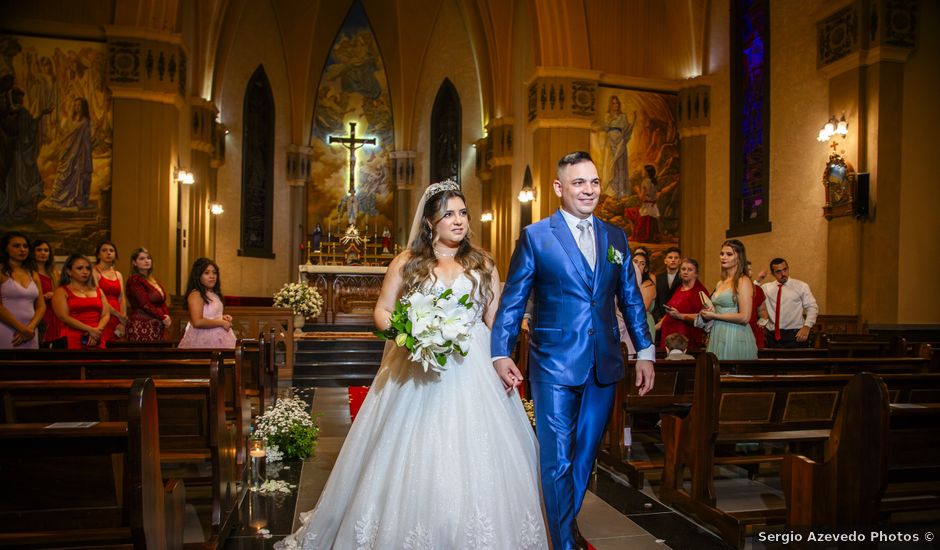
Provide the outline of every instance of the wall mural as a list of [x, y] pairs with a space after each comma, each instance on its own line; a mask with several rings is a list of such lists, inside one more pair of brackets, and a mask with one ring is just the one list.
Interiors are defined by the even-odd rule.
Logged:
[[45, 238], [61, 254], [76, 252], [92, 254], [97, 241], [109, 238], [112, 141], [112, 117], [111, 94], [107, 86], [107, 46], [103, 44], [66, 40], [0, 35], [0, 181], [4, 182], [0, 196], [0, 229], [23, 231], [32, 238]]
[[[361, 4], [355, 1], [334, 42], [320, 80], [315, 110], [311, 143], [314, 153], [310, 190], [308, 197], [308, 235], [319, 225], [324, 237], [342, 235], [351, 219], [370, 238], [382, 234], [385, 228], [393, 228], [394, 213], [393, 192], [388, 172], [389, 153], [394, 143], [393, 120], [385, 68], [376, 41]], [[364, 145], [356, 151], [355, 194], [349, 195], [349, 148], [340, 144], [329, 144], [329, 137], [350, 137], [350, 122], [356, 123], [355, 138], [376, 138], [376, 145]]]
[[651, 269], [661, 270], [663, 264], [658, 258], [661, 251], [670, 246], [678, 245], [679, 231], [679, 136], [676, 121], [677, 95], [598, 86], [598, 115], [592, 127], [590, 152], [597, 165], [602, 184], [602, 194], [596, 213], [599, 217], [624, 229], [629, 237], [631, 246], [645, 245], [651, 252]]

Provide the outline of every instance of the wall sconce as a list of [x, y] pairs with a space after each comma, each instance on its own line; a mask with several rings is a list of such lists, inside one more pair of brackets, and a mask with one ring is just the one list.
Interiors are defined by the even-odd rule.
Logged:
[[[848, 134], [847, 125], [844, 112], [839, 120], [833, 115], [820, 130], [816, 140], [824, 143], [829, 141], [834, 138], [844, 137]], [[835, 145], [833, 145], [833, 149], [835, 149]]]
[[181, 169], [177, 169], [177, 173], [176, 178], [178, 183], [184, 185], [193, 185], [195, 182], [194, 174], [189, 171]]
[[535, 197], [535, 192], [528, 181], [523, 186], [523, 187], [518, 196], [518, 200], [522, 203], [528, 203], [533, 201]]
[[493, 221], [493, 215], [492, 211], [488, 210], [484, 210], [481, 215], [480, 220], [483, 223], [488, 223]]
[[212, 202], [209, 207], [210, 213], [214, 215], [219, 215], [225, 212], [222, 204], [217, 202]]

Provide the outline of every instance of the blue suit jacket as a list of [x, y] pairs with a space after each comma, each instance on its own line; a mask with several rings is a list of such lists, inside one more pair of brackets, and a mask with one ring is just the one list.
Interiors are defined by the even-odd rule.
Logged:
[[[615, 295], [636, 350], [652, 345], [642, 297], [638, 287], [625, 233], [622, 229], [595, 218], [597, 262], [593, 273], [559, 210], [553, 215], [527, 227], [523, 230], [513, 255], [491, 336], [492, 356], [510, 356], [515, 345], [530, 290], [534, 290], [534, 310], [532, 315], [529, 377], [531, 381], [575, 386], [586, 383], [593, 365], [599, 384], [611, 384], [624, 377], [624, 366], [620, 344], [620, 335], [615, 312]], [[624, 261], [619, 265], [606, 259], [609, 245], [622, 253]]]

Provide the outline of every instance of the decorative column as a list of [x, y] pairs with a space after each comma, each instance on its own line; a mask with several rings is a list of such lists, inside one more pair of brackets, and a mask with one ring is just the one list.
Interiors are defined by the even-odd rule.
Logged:
[[[476, 174], [480, 182], [481, 188], [481, 217], [484, 211], [492, 214], [493, 209], [492, 186], [492, 179], [493, 175], [490, 165], [491, 159], [490, 140], [488, 137], [477, 140], [474, 145], [476, 155], [475, 164]], [[495, 250], [493, 240], [492, 221], [481, 223], [481, 230], [480, 245], [492, 254]]]
[[559, 207], [560, 202], [551, 185], [556, 177], [557, 162], [563, 155], [576, 150], [589, 151], [591, 126], [596, 117], [596, 98], [600, 72], [587, 70], [538, 67], [527, 83], [528, 95], [527, 118], [533, 138], [533, 161], [530, 165], [534, 185], [538, 191], [539, 201], [539, 219], [549, 216]]
[[289, 265], [295, 266], [307, 263], [307, 252], [306, 245], [317, 221], [306, 219], [307, 191], [307, 186], [310, 181], [311, 167], [313, 160], [313, 147], [295, 144], [291, 144], [288, 148], [286, 161], [287, 165], [287, 177], [289, 188], [290, 219], [294, 222], [295, 227], [291, 231], [291, 253]]
[[844, 144], [846, 161], [854, 165], [857, 172], [870, 172], [870, 213], [866, 220], [851, 216], [834, 218], [828, 223], [827, 269], [827, 304], [831, 313], [859, 314], [864, 322], [877, 324], [896, 323], [898, 319], [899, 258], [903, 122], [898, 109], [902, 105], [905, 61], [916, 46], [919, 2], [872, 2], [859, 0], [823, 15], [817, 24], [817, 66], [829, 79], [829, 112], [838, 115], [844, 111], [850, 130]]
[[685, 257], [700, 258], [708, 257], [705, 243], [706, 209], [707, 136], [710, 128], [710, 87], [703, 76], [688, 81], [687, 86], [679, 90], [677, 121], [680, 138], [680, 179], [682, 183], [680, 187], [680, 243]]
[[518, 234], [514, 229], [519, 223], [514, 224], [518, 203], [513, 192], [514, 188], [512, 179], [513, 141], [513, 120], [510, 116], [492, 120], [488, 126], [488, 165], [491, 172], [488, 186], [493, 220], [489, 223], [492, 246], [491, 250], [498, 269], [501, 273], [507, 273], [511, 252]]
[[180, 119], [188, 109], [184, 99], [186, 91], [187, 57], [180, 35], [136, 27], [106, 26], [105, 31], [109, 52], [108, 85], [112, 92], [113, 118], [113, 145], [111, 187], [111, 235], [119, 249], [128, 252], [140, 246], [149, 248], [155, 260], [155, 274], [170, 290], [179, 290], [179, 266], [181, 259], [178, 255], [181, 238], [177, 233], [180, 195], [175, 176], [181, 162], [190, 162], [180, 152]]
[[194, 185], [184, 185], [182, 192], [184, 199], [180, 205], [189, 205], [182, 213], [181, 219], [183, 229], [188, 235], [188, 245], [184, 250], [182, 265], [184, 270], [198, 257], [215, 257], [214, 220], [209, 211], [209, 205], [216, 197], [217, 167], [213, 166], [213, 154], [215, 146], [214, 123], [219, 112], [212, 102], [193, 97], [189, 100], [190, 114], [190, 160], [187, 166], [181, 167], [193, 172], [195, 181]]
[[413, 209], [414, 199], [412, 195], [415, 188], [415, 165], [416, 151], [397, 150], [390, 153], [392, 168], [391, 172], [395, 193], [395, 222], [396, 226], [392, 231], [395, 241], [402, 249], [410, 245], [407, 241], [411, 223], [414, 215]]

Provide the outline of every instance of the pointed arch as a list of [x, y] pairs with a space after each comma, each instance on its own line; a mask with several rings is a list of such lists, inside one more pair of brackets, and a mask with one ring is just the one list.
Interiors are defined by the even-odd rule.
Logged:
[[461, 161], [460, 157], [461, 145], [461, 108], [459, 94], [450, 79], [445, 78], [439, 89], [433, 105], [431, 120], [430, 182], [435, 182], [451, 179], [459, 183]]
[[273, 258], [273, 222], [275, 107], [272, 90], [263, 65], [259, 65], [249, 80], [243, 101], [243, 122], [242, 175], [240, 242], [239, 256]]

